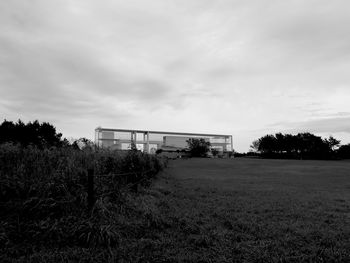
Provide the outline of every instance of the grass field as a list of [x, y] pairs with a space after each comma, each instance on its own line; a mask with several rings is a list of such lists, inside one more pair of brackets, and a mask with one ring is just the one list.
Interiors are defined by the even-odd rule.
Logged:
[[[79, 155], [55, 166], [53, 160], [41, 165], [40, 152], [29, 154], [27, 173], [23, 172], [21, 166], [2, 168], [13, 172], [14, 184], [5, 184], [12, 192], [1, 192], [3, 197], [13, 196], [1, 201], [0, 232], [0, 262], [197, 262], [350, 262], [350, 161], [319, 161], [273, 160], [239, 158], [233, 159], [179, 159], [168, 162], [168, 167], [151, 180], [152, 184], [141, 187], [138, 192], [126, 191], [114, 192], [111, 182], [105, 181], [108, 192], [106, 196], [100, 194], [92, 211], [84, 209], [84, 197], [69, 205], [64, 201], [68, 194], [69, 186], [81, 186], [76, 182], [80, 177], [72, 175], [79, 162]], [[113, 162], [102, 155], [100, 170], [107, 169]], [[40, 185], [24, 188], [22, 181], [27, 182], [43, 178]], [[29, 188], [28, 197], [16, 197], [16, 193]], [[127, 159], [115, 159], [116, 164], [135, 163]], [[80, 196], [78, 191], [71, 191], [68, 196]], [[3, 172], [1, 179], [6, 183], [7, 173]], [[31, 171], [36, 177], [24, 177]], [[32, 160], [36, 160], [35, 167], [31, 167]], [[43, 174], [43, 167], [50, 169]], [[14, 160], [23, 160], [16, 155]], [[104, 189], [96, 188], [98, 193]]]
[[238, 159], [199, 159], [175, 160], [169, 163], [169, 167], [150, 189], [145, 192], [139, 201], [140, 209], [147, 211], [150, 217], [149, 226], [154, 229], [134, 243], [133, 258], [130, 260], [156, 262], [317, 262], [350, 262], [350, 161], [309, 161], [287, 160]]

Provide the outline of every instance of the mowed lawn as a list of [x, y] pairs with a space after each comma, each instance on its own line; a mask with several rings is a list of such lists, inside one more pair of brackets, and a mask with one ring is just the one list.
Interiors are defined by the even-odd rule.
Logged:
[[146, 190], [139, 201], [145, 214], [149, 214], [149, 228], [142, 238], [135, 242], [133, 248], [135, 258], [151, 262], [298, 262], [350, 262], [350, 161], [267, 160], [242, 158], [230, 159], [195, 159], [179, 160], [170, 161], [168, 167], [150, 189]]

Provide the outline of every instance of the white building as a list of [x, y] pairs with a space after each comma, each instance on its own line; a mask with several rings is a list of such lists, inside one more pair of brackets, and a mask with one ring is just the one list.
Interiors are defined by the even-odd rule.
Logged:
[[215, 148], [220, 152], [229, 152], [233, 151], [233, 144], [232, 135], [210, 134], [201, 134], [191, 133], [173, 132], [155, 131], [137, 130], [115, 129], [103, 128], [99, 127], [95, 129], [95, 142], [98, 147], [103, 147], [121, 150], [126, 150], [131, 149], [131, 144], [135, 143], [137, 149], [150, 153], [155, 153], [156, 150], [160, 149], [172, 151], [182, 150], [188, 148], [187, 140], [191, 138], [201, 138], [211, 143], [211, 148]]

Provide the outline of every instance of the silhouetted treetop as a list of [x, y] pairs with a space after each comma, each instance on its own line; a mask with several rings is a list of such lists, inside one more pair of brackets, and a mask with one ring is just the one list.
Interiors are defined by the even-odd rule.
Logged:
[[274, 135], [266, 135], [257, 140], [253, 141], [251, 148], [265, 157], [278, 158], [296, 158], [305, 159], [303, 158], [312, 159], [334, 159], [337, 154], [336, 148], [340, 145], [340, 141], [331, 136], [327, 139], [323, 139], [319, 136], [317, 136], [308, 132], [303, 133], [299, 133], [296, 135], [278, 133]]
[[62, 134], [56, 132], [56, 128], [51, 124], [47, 122], [40, 123], [36, 120], [32, 122], [24, 123], [20, 120], [16, 123], [9, 121], [5, 119], [0, 126], [0, 143], [11, 142], [16, 144], [20, 144], [23, 146], [34, 145], [42, 148], [45, 147], [57, 146], [61, 146], [66, 143], [65, 140], [61, 140]]
[[202, 138], [189, 138], [187, 141], [190, 152], [193, 157], [205, 157], [207, 153], [210, 149], [211, 143]]

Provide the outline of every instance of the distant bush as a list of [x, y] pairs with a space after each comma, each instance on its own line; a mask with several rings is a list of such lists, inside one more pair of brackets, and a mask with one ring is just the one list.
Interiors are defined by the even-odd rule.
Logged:
[[218, 155], [219, 151], [217, 149], [213, 148], [212, 147], [211, 152], [214, 157]]
[[243, 157], [248, 155], [245, 153], [234, 152], [233, 155], [235, 157]]
[[191, 138], [187, 141], [189, 148], [189, 150], [191, 154], [191, 156], [196, 157], [205, 157], [207, 153], [208, 152], [209, 152], [211, 144], [207, 141], [202, 138], [196, 139], [198, 138]]
[[82, 137], [80, 138], [75, 140], [68, 146], [70, 146], [75, 149], [79, 149], [83, 150], [90, 149], [94, 149], [95, 146], [93, 142], [90, 140], [84, 137]]
[[157, 149], [155, 153], [157, 154], [161, 154], [163, 151], [163, 149]]

